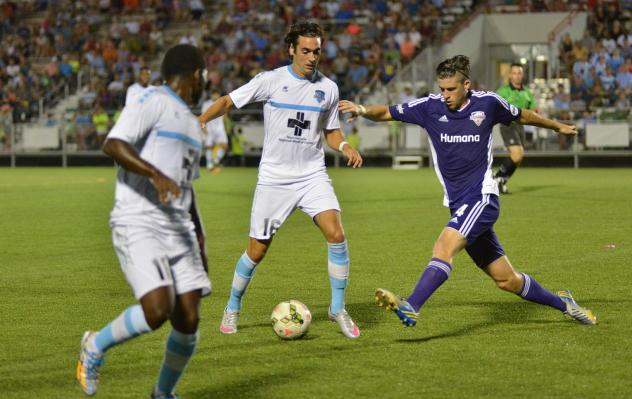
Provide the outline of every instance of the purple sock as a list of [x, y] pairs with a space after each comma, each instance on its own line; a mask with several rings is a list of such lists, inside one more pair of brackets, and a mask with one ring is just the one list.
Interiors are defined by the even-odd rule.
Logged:
[[566, 303], [560, 299], [560, 297], [543, 288], [536, 280], [524, 273], [521, 273], [523, 277], [523, 288], [519, 294], [523, 299], [540, 304], [551, 306], [561, 311], [566, 311]]
[[448, 278], [451, 271], [451, 266], [449, 263], [437, 258], [432, 258], [418, 282], [412, 294], [406, 299], [417, 312], [426, 301]]

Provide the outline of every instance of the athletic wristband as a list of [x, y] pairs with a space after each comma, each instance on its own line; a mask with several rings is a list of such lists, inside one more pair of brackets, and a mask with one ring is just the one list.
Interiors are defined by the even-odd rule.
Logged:
[[338, 151], [340, 152], [344, 151], [343, 150], [344, 145], [348, 144], [348, 142], [344, 141], [342, 142], [341, 142], [338, 148]]
[[361, 105], [358, 105], [359, 111], [358, 110], [358, 115], [363, 116], [361, 115], [365, 115], [367, 111], [365, 106]]

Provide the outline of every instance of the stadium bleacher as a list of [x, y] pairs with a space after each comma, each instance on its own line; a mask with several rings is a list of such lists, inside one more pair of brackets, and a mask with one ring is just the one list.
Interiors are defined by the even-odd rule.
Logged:
[[[126, 88], [133, 83], [143, 65], [151, 66], [155, 83], [159, 82], [158, 63], [163, 50], [176, 43], [194, 43], [206, 53], [211, 84], [226, 93], [243, 84], [259, 72], [288, 63], [282, 39], [288, 25], [299, 19], [309, 18], [317, 20], [325, 27], [327, 34], [320, 69], [339, 84], [341, 98], [352, 98], [384, 86], [426, 47], [443, 43], [476, 11], [501, 13], [588, 10], [588, 20], [584, 37], [574, 41], [568, 34], [559, 37], [560, 81], [532, 81], [531, 85], [542, 108], [551, 116], [584, 124], [596, 120], [628, 120], [632, 97], [632, 43], [630, 5], [626, 2], [591, 2], [572, 4], [564, 1], [504, 0], [481, 2], [472, 0], [364, 1], [320, 2], [309, 0], [294, 2], [290, 5], [273, 1], [221, 1], [123, 0], [50, 1], [44, 0], [17, 1], [5, 0], [0, 3], [0, 152], [11, 150], [11, 133], [17, 124], [33, 123], [50, 127], [63, 123], [69, 151], [98, 150], [98, 142], [93, 118], [97, 104], [104, 108], [112, 124], [123, 106]], [[246, 120], [260, 119], [258, 107], [254, 106], [239, 114]], [[411, 83], [416, 97], [429, 89], [422, 80]], [[566, 148], [568, 143], [560, 143], [560, 149]]]

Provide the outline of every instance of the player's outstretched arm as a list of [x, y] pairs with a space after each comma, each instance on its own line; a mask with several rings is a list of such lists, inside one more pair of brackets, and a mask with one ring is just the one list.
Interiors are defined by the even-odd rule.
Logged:
[[206, 272], [208, 272], [208, 258], [206, 250], [205, 238], [205, 234], [204, 229], [200, 215], [196, 204], [196, 200], [194, 191], [192, 188], [191, 192], [192, 196], [191, 206], [189, 211], [193, 223], [195, 228], [195, 231], [199, 247], [203, 266]]
[[229, 111], [234, 105], [233, 101], [229, 95], [224, 95], [215, 101], [208, 110], [198, 117], [198, 120], [202, 126], [202, 128], [205, 128], [205, 124], [209, 121], [223, 115]]
[[325, 138], [329, 147], [335, 150], [342, 152], [348, 159], [347, 166], [350, 166], [354, 168], [358, 168], [362, 166], [363, 160], [361, 156], [358, 151], [352, 148], [344, 139], [344, 135], [339, 128], [334, 130], [324, 130]]
[[107, 139], [104, 144], [103, 151], [125, 169], [137, 174], [148, 177], [158, 192], [159, 200], [163, 203], [167, 203], [172, 198], [178, 198], [181, 194], [180, 189], [176, 182], [166, 176], [151, 164], [141, 158], [135, 148], [125, 141], [117, 139]]
[[522, 109], [520, 119], [519, 117], [518, 123], [525, 125], [530, 125], [534, 126], [541, 127], [553, 130], [561, 134], [570, 135], [577, 135], [577, 127], [574, 125], [568, 125], [542, 116], [530, 110]]
[[388, 121], [393, 120], [387, 105], [371, 105], [365, 106], [357, 104], [347, 100], [341, 100], [339, 103], [339, 110], [343, 113], [349, 113], [352, 115], [347, 120], [347, 122], [351, 122], [359, 116], [362, 116], [373, 121]]

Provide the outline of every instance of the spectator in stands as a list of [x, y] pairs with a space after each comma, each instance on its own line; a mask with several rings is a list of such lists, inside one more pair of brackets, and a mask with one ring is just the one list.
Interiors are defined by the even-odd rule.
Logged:
[[616, 102], [615, 103], [615, 107], [617, 111], [624, 112], [629, 112], [631, 106], [629, 97], [629, 93], [624, 90], [619, 90], [618, 93], [618, 98]]
[[5, 104], [0, 107], [0, 143], [2, 143], [2, 147], [3, 151], [10, 151], [12, 142], [12, 124], [13, 120], [12, 113], [12, 108], [7, 104]]
[[93, 128], [92, 118], [86, 107], [80, 106], [76, 113], [74, 120], [75, 123], [76, 141], [77, 146], [80, 151], [88, 150], [93, 138], [94, 133]]

